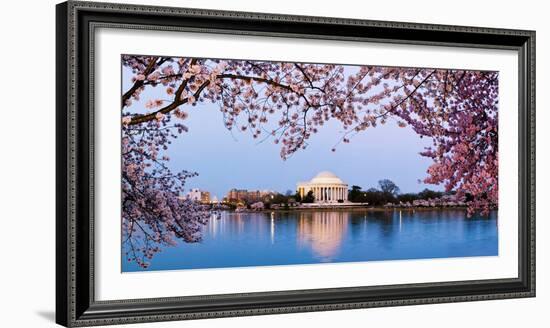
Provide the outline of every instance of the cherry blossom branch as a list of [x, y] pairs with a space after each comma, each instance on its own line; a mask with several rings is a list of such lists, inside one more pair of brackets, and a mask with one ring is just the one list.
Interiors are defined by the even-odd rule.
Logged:
[[[141, 79], [140, 80], [136, 80], [134, 84], [127, 92], [122, 95], [121, 106], [124, 107], [130, 98], [139, 88], [143, 86], [145, 80]], [[159, 58], [160, 57], [151, 57], [148, 64], [142, 74], [146, 77], [155, 69], [156, 63]]]

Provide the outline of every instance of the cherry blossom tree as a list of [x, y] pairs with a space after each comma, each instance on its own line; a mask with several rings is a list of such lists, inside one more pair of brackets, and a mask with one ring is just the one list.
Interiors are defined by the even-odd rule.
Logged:
[[[433, 160], [423, 181], [427, 183], [444, 185], [447, 191], [455, 191], [457, 196], [467, 200], [469, 214], [479, 211], [485, 214], [498, 203], [498, 72], [448, 69], [410, 68], [273, 62], [123, 55], [122, 65], [133, 73], [131, 87], [122, 94], [123, 152], [123, 223], [129, 243], [140, 244], [128, 256], [142, 265], [158, 250], [157, 244], [172, 244], [178, 239], [192, 242], [200, 239], [200, 227], [208, 219], [208, 212], [199, 205], [179, 198], [187, 179], [197, 174], [189, 172], [172, 173], [166, 165], [167, 157], [162, 155], [173, 139], [187, 131], [184, 121], [197, 104], [207, 102], [217, 104], [227, 129], [240, 131], [262, 141], [269, 140], [280, 145], [280, 156], [284, 160], [306, 146], [329, 120], [339, 121], [345, 133], [335, 139], [334, 152], [341, 143], [349, 143], [354, 135], [391, 121], [402, 127], [410, 126], [421, 138], [429, 138], [433, 143], [420, 154]], [[154, 98], [146, 97], [149, 88], [159, 88], [165, 96]]]
[[185, 171], [174, 173], [165, 165], [169, 157], [159, 155], [160, 149], [167, 149], [170, 139], [177, 137], [171, 130], [184, 128], [177, 124], [172, 127], [167, 126], [166, 122], [151, 121], [132, 128], [123, 129], [122, 150], [122, 221], [124, 244], [126, 244], [126, 258], [130, 261], [134, 261], [143, 268], [147, 268], [153, 255], [161, 250], [161, 245], [176, 246], [179, 239], [188, 242], [195, 242], [201, 239], [201, 226], [206, 223], [210, 214], [207, 209], [191, 200], [179, 197], [184, 191], [185, 180], [197, 174]]

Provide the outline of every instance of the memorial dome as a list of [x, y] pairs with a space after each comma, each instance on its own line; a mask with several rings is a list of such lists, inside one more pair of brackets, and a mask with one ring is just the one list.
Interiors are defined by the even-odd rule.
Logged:
[[345, 184], [341, 179], [331, 172], [327, 171], [323, 171], [316, 175], [310, 182], [312, 184]]

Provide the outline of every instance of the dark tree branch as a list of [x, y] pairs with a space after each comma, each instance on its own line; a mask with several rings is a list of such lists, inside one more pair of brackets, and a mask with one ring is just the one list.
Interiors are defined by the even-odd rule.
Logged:
[[[146, 80], [137, 80], [134, 84], [127, 92], [122, 95], [122, 99], [121, 108], [124, 108], [127, 100], [141, 87], [142, 87], [145, 81]], [[152, 57], [143, 73], [144, 76], [146, 77], [155, 69], [157, 60], [160, 58], [158, 57]]]

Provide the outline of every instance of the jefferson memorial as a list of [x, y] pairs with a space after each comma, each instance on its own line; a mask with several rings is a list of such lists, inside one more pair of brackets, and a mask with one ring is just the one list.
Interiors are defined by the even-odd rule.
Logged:
[[344, 182], [334, 174], [328, 171], [324, 171], [318, 174], [313, 179], [308, 182], [299, 182], [297, 185], [297, 190], [302, 198], [306, 196], [310, 190], [312, 191], [315, 198], [315, 203], [337, 203], [339, 200], [345, 202], [347, 201], [348, 191], [348, 184]]

